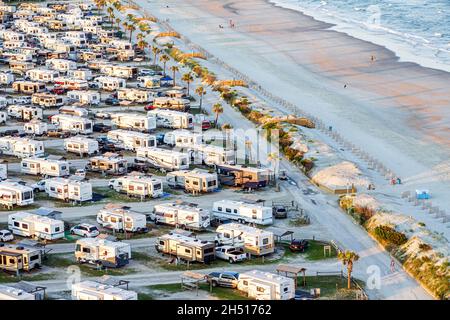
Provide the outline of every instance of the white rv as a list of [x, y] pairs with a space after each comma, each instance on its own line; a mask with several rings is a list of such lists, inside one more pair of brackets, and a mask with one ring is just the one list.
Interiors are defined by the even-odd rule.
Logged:
[[114, 113], [111, 117], [112, 123], [116, 125], [118, 128], [125, 129], [135, 130], [143, 132], [148, 132], [152, 130], [156, 129], [156, 118], [152, 116], [142, 115], [143, 114], [123, 113]]
[[117, 154], [113, 153], [106, 153], [101, 156], [96, 156], [89, 159], [89, 163], [86, 165], [86, 169], [93, 172], [100, 172], [115, 175], [119, 175], [127, 173], [127, 167], [128, 161], [121, 156]]
[[109, 47], [112, 48], [119, 50], [132, 50], [133, 48], [132, 43], [128, 41], [124, 40], [115, 39], [111, 39], [109, 42]]
[[60, 130], [80, 134], [89, 134], [93, 133], [93, 121], [87, 118], [80, 117], [63, 114], [52, 115], [51, 120], [52, 124], [56, 125]]
[[216, 234], [215, 241], [218, 246], [227, 245], [237, 247], [243, 247], [246, 252], [256, 256], [260, 256], [273, 253], [275, 249], [274, 236], [272, 232], [236, 223], [227, 223], [219, 226], [216, 230]]
[[66, 106], [59, 108], [58, 112], [61, 114], [64, 114], [73, 116], [84, 117], [88, 117], [89, 113], [90, 112], [86, 109], [73, 106]]
[[32, 95], [32, 103], [40, 106], [49, 108], [54, 107], [59, 107], [63, 105], [64, 103], [64, 99], [63, 97], [56, 94], [42, 93], [36, 93]]
[[45, 63], [46, 67], [51, 69], [63, 72], [67, 72], [69, 70], [75, 70], [77, 69], [77, 65], [74, 61], [66, 59], [47, 59]]
[[181, 202], [171, 202], [155, 205], [150, 217], [157, 224], [165, 224], [187, 229], [202, 230], [208, 228], [210, 225], [210, 211], [200, 208], [196, 204]]
[[72, 300], [139, 300], [136, 292], [129, 290], [122, 289], [114, 286], [88, 280], [72, 284], [71, 290]]
[[31, 135], [41, 136], [47, 133], [48, 129], [48, 126], [46, 122], [41, 122], [43, 121], [32, 119], [34, 120], [28, 121], [30, 122], [25, 123], [23, 128], [25, 133]]
[[241, 223], [247, 222], [248, 223], [254, 223], [262, 225], [269, 225], [273, 223], [273, 219], [272, 208], [263, 206], [256, 204], [244, 203], [246, 202], [231, 200], [221, 200], [213, 203], [213, 215], [220, 218], [226, 218], [236, 220]]
[[31, 157], [22, 159], [21, 166], [21, 172], [25, 174], [38, 175], [48, 176], [61, 177], [70, 175], [69, 167], [69, 163], [67, 161], [42, 158]]
[[31, 300], [36, 300], [36, 299], [35, 295], [27, 292], [21, 289], [13, 287], [2, 285], [0, 285], [0, 300], [20, 300], [24, 301]]
[[114, 91], [126, 87], [126, 80], [122, 78], [113, 77], [105, 76], [102, 76], [95, 78], [95, 82], [99, 83], [102, 89], [108, 91]]
[[125, 231], [130, 232], [141, 232], [147, 230], [146, 223], [146, 216], [141, 213], [131, 211], [123, 208], [116, 205], [107, 205], [97, 213], [97, 222], [102, 226], [106, 228], [121, 232]]
[[228, 150], [222, 147], [218, 146], [203, 144], [197, 144], [186, 148], [190, 154], [191, 160], [195, 163], [209, 165], [207, 166], [226, 164], [234, 164], [236, 156], [234, 150]]
[[174, 146], [181, 148], [188, 148], [194, 145], [201, 144], [203, 143], [203, 135], [198, 133], [183, 129], [177, 129], [164, 134], [164, 143], [169, 145]]
[[35, 64], [31, 62], [25, 61], [11, 61], [10, 59], [9, 63], [9, 67], [11, 72], [17, 74], [21, 75], [25, 74], [26, 71], [31, 69], [35, 67]]
[[129, 176], [120, 177], [116, 179], [111, 179], [109, 182], [109, 187], [114, 190], [121, 193], [125, 193], [130, 196], [135, 196], [143, 198], [149, 197], [154, 198], [160, 197], [163, 193], [163, 184], [160, 179], [154, 178], [148, 176], [144, 176], [128, 175]]
[[19, 246], [16, 244], [14, 245], [4, 245], [0, 247], [0, 269], [15, 272], [24, 270], [25, 271], [29, 271], [35, 268], [39, 268], [42, 264], [41, 249], [33, 247], [25, 246]]
[[60, 199], [66, 201], [84, 202], [92, 200], [92, 186], [91, 182], [70, 179], [58, 178], [45, 179], [45, 191], [49, 197]]
[[75, 90], [67, 92], [67, 96], [69, 100], [80, 103], [86, 105], [98, 105], [100, 102], [101, 97], [99, 92], [90, 90], [83, 90], [85, 91], [78, 90]]
[[20, 120], [25, 121], [29, 121], [33, 119], [42, 120], [43, 118], [43, 109], [35, 106], [17, 105], [10, 105], [7, 109], [7, 113], [9, 117]]
[[168, 109], [183, 111], [188, 111], [190, 108], [190, 101], [187, 99], [174, 98], [166, 97], [159, 97], [154, 99], [153, 105], [155, 108]]
[[65, 89], [70, 90], [87, 90], [89, 89], [89, 85], [88, 81], [79, 79], [64, 77], [59, 77], [54, 79], [54, 84]]
[[0, 85], [10, 86], [13, 82], [14, 82], [15, 78], [13, 74], [9, 72], [0, 72]]
[[193, 126], [193, 115], [189, 113], [172, 110], [158, 109], [148, 111], [147, 115], [154, 115], [156, 118], [157, 126], [160, 127], [178, 129], [191, 129]]
[[34, 203], [34, 196], [32, 188], [13, 182], [6, 181], [2, 181], [0, 184], [0, 204], [10, 208], [14, 206], [26, 206]]
[[141, 76], [136, 79], [138, 80], [137, 87], [141, 88], [154, 89], [160, 88], [161, 84], [161, 77], [159, 76]]
[[0, 137], [0, 154], [11, 155], [18, 157], [23, 158], [34, 156], [43, 156], [45, 152], [44, 148], [44, 144], [42, 141], [38, 141], [26, 138], [14, 137], [8, 136]]
[[105, 239], [95, 238], [83, 238], [76, 241], [75, 258], [79, 263], [88, 262], [86, 263], [98, 264], [104, 267], [111, 267], [115, 268], [124, 266], [129, 263], [129, 259], [131, 259], [131, 246], [127, 243], [119, 241], [110, 241]]
[[147, 103], [152, 101], [153, 99], [154, 93], [150, 91], [142, 90], [131, 88], [132, 89], [129, 88], [125, 89], [121, 89], [117, 90], [117, 97], [120, 101], [121, 100], [129, 101], [137, 103]]
[[78, 69], [76, 70], [70, 70], [67, 72], [67, 76], [70, 78], [81, 80], [88, 81], [92, 80], [93, 76], [92, 71], [88, 69]]
[[40, 92], [44, 92], [46, 90], [46, 86], [45, 83], [39, 82], [28, 81], [24, 81], [20, 80], [21, 81], [15, 81], [12, 85], [12, 87], [15, 92], [27, 94], [32, 94]]
[[55, 78], [59, 77], [59, 72], [55, 70], [45, 69], [31, 69], [26, 72], [26, 77], [31, 81], [35, 81], [44, 82], [46, 83], [53, 82]]
[[76, 136], [77, 137], [71, 137], [64, 140], [64, 149], [68, 152], [74, 153], [82, 155], [90, 155], [95, 154], [99, 152], [99, 145], [97, 140], [88, 138]]
[[154, 135], [150, 135], [145, 133], [132, 131], [128, 130], [116, 129], [118, 130], [112, 130], [107, 133], [107, 139], [117, 145], [128, 150], [135, 150], [140, 147], [156, 147], [156, 138]]
[[218, 189], [219, 184], [218, 181], [218, 177], [216, 173], [211, 173], [205, 170], [195, 169], [190, 171], [186, 170], [174, 171], [167, 174], [166, 177], [169, 186], [173, 188], [183, 188], [189, 192], [212, 192]]
[[53, 219], [35, 214], [30, 213], [26, 212], [19, 212], [8, 215], [8, 229], [15, 234], [20, 236], [29, 237], [48, 240], [54, 240], [59, 239], [64, 237], [64, 222], [60, 220]]
[[249, 272], [240, 273], [238, 283], [237, 289], [248, 294], [248, 297], [258, 300], [290, 300], [295, 298], [295, 282], [293, 278], [286, 277], [271, 273], [257, 270], [247, 271]]
[[167, 170], [180, 170], [189, 169], [189, 158], [188, 154], [175, 151], [158, 148], [154, 147], [148, 148], [140, 148], [136, 149], [136, 162], [144, 162], [148, 163], [154, 167]]
[[120, 65], [105, 65], [100, 68], [100, 72], [107, 75], [108, 76], [113, 77], [117, 77], [121, 78], [130, 79], [136, 76], [138, 71], [137, 67], [126, 66]]

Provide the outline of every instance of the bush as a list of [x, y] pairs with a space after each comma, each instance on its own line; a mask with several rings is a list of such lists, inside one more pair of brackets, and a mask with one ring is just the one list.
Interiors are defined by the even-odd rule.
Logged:
[[374, 230], [375, 236], [389, 244], [393, 244], [394, 245], [399, 246], [407, 242], [407, 238], [405, 234], [401, 233], [390, 227], [385, 225], [379, 225], [381, 226], [377, 226]]

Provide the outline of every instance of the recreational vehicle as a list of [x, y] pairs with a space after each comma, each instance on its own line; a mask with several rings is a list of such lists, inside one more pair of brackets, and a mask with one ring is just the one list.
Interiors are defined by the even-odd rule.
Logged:
[[0, 85], [10, 86], [13, 82], [14, 82], [15, 78], [13, 74], [9, 72], [0, 72]]
[[236, 247], [243, 247], [244, 251], [256, 256], [260, 256], [272, 253], [275, 251], [274, 236], [272, 232], [237, 223], [227, 223], [219, 226], [216, 231], [215, 243], [220, 246], [224, 245], [228, 245]]
[[109, 47], [112, 48], [119, 50], [132, 50], [133, 48], [132, 43], [128, 41], [124, 40], [112, 39], [109, 42]]
[[127, 129], [139, 131], [144, 132], [148, 132], [152, 130], [156, 129], [156, 118], [152, 116], [148, 116], [139, 114], [127, 113], [114, 113], [111, 117], [112, 123], [121, 129]]
[[52, 115], [51, 120], [52, 124], [56, 125], [60, 130], [67, 132], [79, 134], [89, 134], [93, 133], [93, 121], [87, 118], [63, 114]]
[[138, 300], [138, 296], [136, 292], [130, 290], [126, 290], [118, 287], [97, 282], [88, 280], [86, 281], [79, 282], [72, 284], [71, 290], [72, 300]]
[[75, 70], [77, 69], [77, 65], [74, 61], [66, 59], [50, 59], [46, 60], [45, 65], [46, 67], [54, 70], [62, 72], [66, 72], [69, 70]]
[[104, 65], [100, 70], [100, 72], [107, 75], [108, 76], [121, 78], [130, 79], [136, 77], [136, 76], [138, 72], [138, 68], [137, 67], [133, 67], [120, 65]]
[[4, 137], [0, 137], [0, 154], [8, 155], [12, 155], [17, 157], [24, 158], [34, 156], [43, 156], [45, 152], [44, 148], [44, 144], [42, 141], [38, 141], [27, 138], [14, 137], [10, 136], [6, 136]]
[[216, 166], [216, 170], [219, 175], [220, 183], [224, 185], [255, 189], [267, 186], [271, 178], [271, 171], [267, 169], [259, 168], [249, 167], [242, 165], [232, 165], [222, 164]]
[[206, 192], [212, 192], [218, 189], [218, 177], [216, 173], [211, 173], [205, 170], [195, 169], [191, 171], [186, 170], [174, 171], [167, 174], [166, 177], [169, 186], [173, 188], [183, 188], [189, 192], [195, 192], [199, 193]]
[[176, 129], [165, 134], [163, 139], [164, 143], [169, 145], [174, 146], [181, 148], [188, 148], [194, 145], [203, 144], [203, 135], [198, 133], [193, 132], [185, 129]]
[[31, 62], [25, 61], [20, 61], [10, 60], [9, 63], [9, 68], [11, 72], [17, 74], [22, 75], [26, 73], [26, 71], [31, 69], [35, 68], [35, 64]]
[[189, 169], [189, 158], [188, 154], [175, 151], [152, 147], [146, 148], [136, 148], [136, 162], [143, 162], [148, 163], [154, 167], [167, 170], [182, 170]]
[[160, 179], [154, 178], [147, 176], [142, 176], [130, 175], [128, 176], [122, 177], [115, 179], [111, 179], [109, 182], [109, 187], [114, 190], [121, 193], [125, 193], [130, 196], [134, 196], [144, 198], [148, 197], [153, 198], [160, 197], [163, 193], [163, 184]]
[[60, 96], [55, 94], [43, 93], [36, 93], [32, 95], [32, 103], [40, 106], [49, 108], [54, 107], [59, 107], [63, 105], [64, 103], [64, 98]]
[[141, 76], [136, 79], [138, 80], [137, 87], [140, 88], [155, 89], [160, 88], [161, 84], [161, 77], [159, 76]]
[[169, 233], [158, 238], [155, 247], [158, 252], [170, 255], [189, 262], [199, 262], [208, 264], [214, 260], [215, 260], [215, 246], [213, 243], [176, 233]]
[[88, 165], [87, 163], [86, 169], [93, 172], [101, 172], [106, 174], [119, 175], [127, 173], [127, 165], [128, 161], [121, 156], [117, 154], [113, 153], [106, 153], [101, 156], [97, 156], [90, 159]]
[[132, 89], [128, 88], [126, 89], [121, 89], [117, 90], [117, 97], [120, 101], [121, 100], [129, 101], [137, 103], [147, 103], [153, 100], [154, 93], [150, 91], [143, 90], [131, 88]]
[[135, 51], [133, 50], [118, 50], [116, 56], [117, 60], [120, 61], [131, 61], [135, 56]]
[[237, 289], [248, 294], [248, 298], [253, 298], [257, 300], [290, 300], [295, 298], [295, 282], [293, 278], [283, 276], [258, 270], [248, 271], [249, 272], [240, 273], [238, 283]]
[[97, 213], [97, 223], [106, 228], [121, 232], [125, 231], [128, 232], [143, 232], [147, 230], [146, 223], [146, 217], [144, 214], [128, 210], [116, 205], [110, 205], [107, 205]]
[[273, 223], [273, 219], [272, 208], [263, 206], [256, 204], [246, 203], [241, 201], [229, 200], [221, 200], [213, 203], [213, 215], [219, 218], [225, 218], [235, 220], [241, 223], [254, 223], [262, 225], [269, 225]]
[[90, 90], [86, 90], [82, 91], [78, 90], [75, 90], [67, 92], [67, 96], [69, 100], [85, 105], [98, 105], [100, 102], [101, 97], [99, 92]]
[[210, 226], [210, 211], [200, 208], [196, 204], [181, 202], [171, 202], [155, 205], [153, 211], [150, 215], [150, 218], [157, 224], [164, 224], [182, 228], [183, 229], [204, 230]]
[[116, 129], [118, 130], [112, 130], [107, 133], [107, 139], [112, 142], [116, 145], [123, 148], [127, 150], [135, 150], [140, 147], [156, 147], [156, 137], [145, 133], [132, 131], [128, 130]]
[[95, 238], [83, 238], [76, 241], [75, 258], [80, 263], [90, 263], [99, 265], [110, 268], [116, 268], [124, 266], [128, 264], [131, 257], [131, 247], [128, 243], [117, 241], [110, 241], [105, 239]]
[[45, 179], [45, 191], [49, 197], [56, 198], [61, 200], [68, 201], [83, 202], [92, 200], [92, 184], [89, 182], [71, 179], [58, 178]]
[[14, 234], [25, 237], [30, 237], [39, 239], [50, 240], [54, 240], [59, 239], [64, 237], [64, 222], [60, 220], [53, 219], [46, 217], [26, 212], [16, 212], [8, 216], [8, 229]]
[[205, 164], [210, 166], [214, 165], [229, 164], [235, 164], [235, 154], [234, 150], [228, 150], [222, 147], [218, 146], [203, 144], [197, 144], [190, 147], [186, 148], [190, 155], [192, 162], [200, 164]]
[[31, 69], [26, 72], [26, 77], [31, 81], [35, 81], [42, 82], [46, 83], [53, 82], [55, 78], [59, 77], [59, 72], [55, 70], [45, 69]]
[[147, 115], [152, 115], [156, 117], [156, 122], [158, 127], [178, 129], [189, 129], [193, 128], [193, 115], [189, 113], [171, 110], [159, 109], [156, 109], [148, 111]]
[[[0, 246], [0, 269], [13, 272], [22, 271], [29, 271], [35, 268], [40, 268], [42, 264], [41, 249], [30, 247], [21, 246], [16, 244], [14, 245], [8, 245], [4, 244]], [[35, 300], [33, 299], [26, 299], [29, 300]]]
[[22, 159], [21, 166], [21, 172], [25, 174], [38, 175], [58, 177], [61, 177], [70, 175], [69, 167], [69, 163], [67, 161], [42, 158], [31, 157]]
[[54, 84], [62, 88], [69, 90], [87, 90], [89, 89], [89, 85], [88, 81], [74, 78], [62, 77], [55, 78], [54, 83]]
[[190, 110], [190, 101], [187, 99], [174, 98], [164, 97], [158, 97], [154, 99], [153, 105], [155, 108], [168, 109], [176, 110], [185, 112]]
[[67, 72], [67, 76], [70, 78], [80, 80], [89, 81], [93, 79], [92, 71], [88, 69], [79, 69], [75, 70], [70, 70]]
[[2, 181], [0, 184], [0, 204], [9, 208], [11, 208], [14, 206], [26, 206], [34, 203], [34, 196], [32, 188], [22, 185], [18, 183], [6, 181]]
[[29, 121], [34, 119], [38, 120], [42, 120], [43, 118], [43, 111], [41, 108], [33, 106], [19, 105], [10, 105], [7, 109], [7, 113], [9, 117], [19, 120], [25, 121]]
[[89, 51], [81, 51], [83, 52], [79, 52], [79, 54], [78, 58], [82, 61], [88, 62], [89, 61], [95, 60], [99, 60], [103, 58], [103, 54], [101, 52]]
[[97, 140], [88, 138], [82, 137], [75, 136], [77, 137], [71, 137], [64, 140], [64, 149], [68, 152], [75, 153], [81, 155], [90, 155], [95, 154], [99, 152], [99, 145]]
[[23, 128], [25, 133], [29, 135], [41, 136], [47, 133], [48, 129], [48, 126], [46, 122], [43, 122], [39, 120], [34, 119], [24, 124]]
[[45, 84], [41, 82], [25, 81], [15, 81], [12, 85], [12, 87], [15, 92], [27, 94], [32, 94], [40, 92], [44, 92], [46, 90], [46, 86]]
[[95, 78], [95, 82], [99, 83], [102, 89], [108, 91], [114, 91], [126, 87], [126, 80], [122, 78], [113, 77], [105, 76], [102, 76]]
[[[26, 291], [19, 288], [13, 287], [12, 286], [0, 285], [0, 300], [17, 300], [21, 301], [36, 300], [36, 296], [34, 294], [26, 292]], [[9, 266], [12, 267], [10, 271], [20, 270], [21, 269], [17, 263], [19, 259], [15, 259], [13, 258], [11, 262], [14, 262]], [[5, 260], [5, 263], [7, 259], [11, 259], [9, 254]], [[11, 252], [11, 255], [14, 256], [14, 252]], [[1, 263], [0, 265], [0, 269], [2, 269]], [[0, 253], [1, 256], [3, 254], [1, 253]]]
[[70, 106], [65, 106], [60, 108], [59, 108], [58, 112], [61, 114], [69, 115], [73, 116], [82, 117], [88, 117], [89, 113], [89, 112], [87, 109], [78, 107]]

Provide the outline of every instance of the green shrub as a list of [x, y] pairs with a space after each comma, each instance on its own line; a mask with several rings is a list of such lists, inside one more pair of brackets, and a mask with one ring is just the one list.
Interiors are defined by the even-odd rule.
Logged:
[[379, 225], [381, 226], [377, 226], [374, 230], [375, 235], [380, 239], [388, 243], [388, 244], [392, 244], [398, 246], [399, 246], [407, 242], [407, 238], [404, 233], [399, 232], [392, 228], [388, 226], [384, 225]]

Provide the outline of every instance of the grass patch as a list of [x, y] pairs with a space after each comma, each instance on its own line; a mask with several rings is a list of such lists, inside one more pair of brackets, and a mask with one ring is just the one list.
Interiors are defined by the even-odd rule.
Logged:
[[138, 293], [138, 300], [155, 300], [153, 296], [151, 294], [145, 293]]
[[[301, 276], [298, 277], [298, 289], [305, 291], [309, 291], [314, 288], [320, 288], [320, 296], [327, 298], [341, 300], [355, 300], [358, 290], [353, 288], [349, 290], [347, 288], [347, 279], [338, 275], [328, 275], [324, 276], [305, 276], [306, 286], [303, 286], [303, 277]], [[364, 286], [364, 282], [359, 280], [355, 281], [362, 287]]]
[[[209, 284], [205, 283], [201, 283], [199, 286], [199, 290], [205, 291], [210, 293], [210, 295], [215, 297], [221, 300], [249, 300], [245, 293], [243, 293], [235, 289], [220, 287], [213, 287], [211, 293]], [[181, 283], [176, 283], [174, 284], [163, 284], [148, 286], [147, 288], [154, 291], [161, 291], [172, 294], [184, 291], [185, 290], [181, 287]], [[195, 294], [195, 291], [192, 292]]]
[[[6, 283], [24, 281], [42, 281], [52, 279], [55, 277], [55, 273], [38, 273], [39, 271], [34, 270], [31, 274], [25, 272], [20, 274], [19, 278], [15, 274], [3, 272], [0, 272], [0, 283]], [[32, 274], [35, 273], [36, 271], [36, 274]]]

